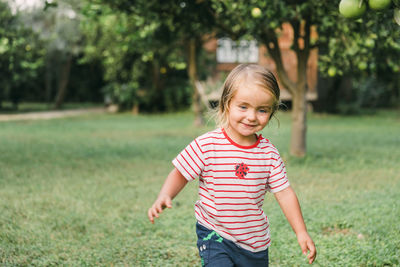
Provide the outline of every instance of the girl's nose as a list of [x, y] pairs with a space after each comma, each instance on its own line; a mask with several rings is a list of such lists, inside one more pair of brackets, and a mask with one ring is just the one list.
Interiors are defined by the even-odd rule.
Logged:
[[250, 121], [252, 121], [256, 120], [256, 114], [254, 110], [249, 110], [247, 115], [247, 119]]

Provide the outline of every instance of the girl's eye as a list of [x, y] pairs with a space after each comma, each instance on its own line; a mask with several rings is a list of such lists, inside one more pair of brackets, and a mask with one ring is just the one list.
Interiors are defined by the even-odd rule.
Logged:
[[240, 105], [239, 108], [243, 110], [247, 109], [247, 107], [242, 105]]
[[264, 114], [270, 112], [266, 109], [260, 109], [259, 112]]

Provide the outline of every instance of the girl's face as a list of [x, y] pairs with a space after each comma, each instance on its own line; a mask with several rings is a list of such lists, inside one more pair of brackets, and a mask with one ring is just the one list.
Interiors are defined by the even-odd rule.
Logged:
[[265, 89], [253, 84], [249, 86], [242, 84], [239, 89], [236, 90], [230, 102], [227, 116], [228, 118], [228, 126], [225, 130], [230, 138], [240, 145], [247, 146], [253, 145], [256, 141], [256, 133], [262, 130], [268, 123], [273, 110], [275, 100], [272, 94]]

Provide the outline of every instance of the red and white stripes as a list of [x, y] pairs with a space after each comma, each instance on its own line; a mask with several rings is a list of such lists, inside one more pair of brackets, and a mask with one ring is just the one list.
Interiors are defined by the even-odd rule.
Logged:
[[195, 212], [198, 222], [208, 228], [214, 230], [223, 237], [236, 243], [243, 248], [255, 252], [265, 250], [270, 244], [270, 239], [268, 217], [263, 213], [262, 206], [266, 191], [277, 192], [289, 186], [284, 165], [277, 150], [269, 141], [260, 135], [255, 145], [247, 147], [241, 146], [233, 142], [221, 128], [198, 137], [183, 150], [173, 161], [174, 165], [186, 179], [191, 180], [199, 179], [199, 199], [195, 205]]

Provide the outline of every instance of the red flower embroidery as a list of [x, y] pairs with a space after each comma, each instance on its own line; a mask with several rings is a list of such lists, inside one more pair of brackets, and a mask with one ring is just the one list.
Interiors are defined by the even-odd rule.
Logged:
[[245, 177], [249, 171], [249, 167], [245, 164], [244, 163], [239, 163], [241, 164], [237, 164], [235, 167], [236, 172], [236, 176], [241, 179], [244, 179]]

